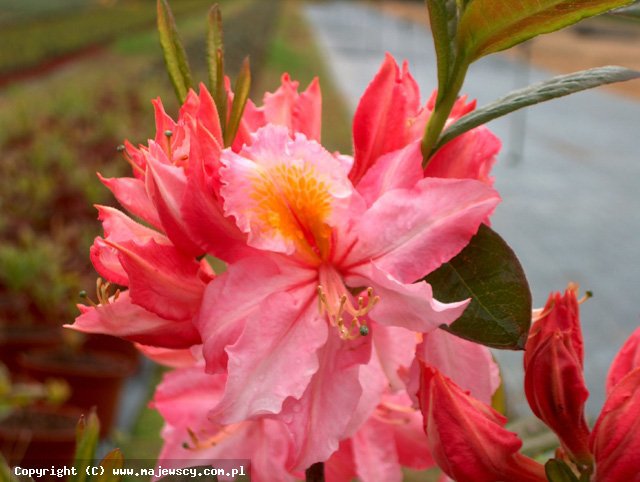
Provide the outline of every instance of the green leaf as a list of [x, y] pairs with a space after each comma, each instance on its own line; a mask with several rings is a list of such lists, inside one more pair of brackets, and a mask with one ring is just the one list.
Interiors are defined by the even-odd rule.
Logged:
[[233, 142], [237, 133], [245, 106], [249, 96], [251, 81], [251, 77], [249, 61], [248, 57], [244, 59], [240, 72], [237, 77], [234, 89], [234, 96], [228, 123], [224, 135], [224, 141], [225, 147], [230, 146]]
[[95, 476], [92, 480], [92, 482], [120, 482], [122, 475], [113, 475], [113, 469], [121, 469], [124, 464], [124, 459], [122, 454], [119, 449], [113, 449], [104, 457], [100, 463], [104, 470], [103, 469], [102, 475]]
[[526, 341], [531, 320], [531, 295], [524, 272], [514, 253], [502, 238], [489, 227], [482, 224], [478, 232], [458, 255], [425, 278], [431, 284], [435, 298], [444, 302], [452, 302], [471, 298], [471, 302], [459, 319], [444, 329], [463, 338], [495, 348], [506, 349], [523, 349]]
[[609, 10], [631, 4], [634, 0], [522, 0], [516, 1], [494, 0], [474, 0], [469, 2], [460, 20], [458, 31], [459, 47], [470, 62], [491, 53], [506, 49], [541, 34], [551, 32], [575, 23], [583, 19], [600, 14]]
[[458, 0], [426, 0], [429, 16], [432, 35], [434, 42], [437, 60], [439, 94], [443, 94], [449, 81], [450, 71], [455, 59], [455, 41], [458, 18]]
[[0, 482], [11, 482], [13, 478], [12, 475], [11, 470], [6, 461], [1, 453], [0, 454]]
[[210, 87], [218, 112], [221, 127], [224, 135], [226, 128], [227, 114], [227, 95], [224, 82], [224, 46], [221, 10], [216, 3], [210, 10], [208, 16], [207, 49], [207, 55]]
[[555, 459], [550, 459], [545, 465], [545, 473], [549, 482], [579, 482], [579, 480], [568, 466], [563, 462], [559, 460]]
[[177, 31], [175, 21], [168, 4], [166, 0], [157, 0], [157, 25], [160, 36], [160, 40], [164, 55], [167, 70], [179, 101], [183, 103], [192, 84], [191, 75], [185, 51]]
[[95, 455], [100, 429], [100, 424], [97, 415], [93, 409], [87, 418], [82, 417], [78, 423], [76, 431], [76, 449], [74, 457], [74, 462], [73, 466], [77, 469], [76, 474], [69, 477], [69, 482], [85, 482], [87, 475], [85, 471], [86, 467], [92, 462]]
[[559, 76], [528, 87], [511, 92], [506, 96], [468, 114], [461, 118], [446, 129], [436, 145], [436, 149], [463, 133], [509, 113], [525, 107], [574, 93], [603, 85], [635, 79], [640, 77], [640, 72], [616, 66], [605, 66]]

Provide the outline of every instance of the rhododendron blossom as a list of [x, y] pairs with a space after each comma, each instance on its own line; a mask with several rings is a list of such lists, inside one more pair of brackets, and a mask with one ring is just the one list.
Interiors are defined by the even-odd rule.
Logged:
[[[328, 152], [320, 143], [320, 91], [316, 80], [301, 94], [286, 74], [278, 91], [265, 95], [263, 107], [248, 104], [234, 142], [224, 150], [216, 105], [204, 86], [189, 93], [176, 122], [166, 114], [159, 99], [155, 101], [156, 137], [145, 146], [125, 145], [124, 154], [134, 169], [132, 178], [102, 179], [125, 208], [148, 227], [112, 208], [99, 208], [105, 234], [94, 242], [91, 259], [102, 277], [130, 289], [84, 309], [73, 328], [83, 331], [112, 333], [139, 343], [139, 348], [151, 357], [183, 368], [202, 356], [203, 364], [189, 368], [192, 377], [198, 370], [216, 394], [205, 398], [207, 411], [198, 422], [228, 434], [230, 426], [239, 439], [256, 431], [286, 438], [286, 470], [293, 473], [332, 456], [343, 440], [354, 436], [350, 450], [360, 451], [357, 440], [367, 439], [363, 425], [381, 406], [383, 394], [404, 389], [420, 337], [458, 318], [469, 302], [439, 303], [427, 282], [415, 283], [461, 251], [500, 201], [488, 175], [500, 142], [484, 127], [463, 135], [444, 161], [437, 155], [424, 170], [418, 141], [434, 99], [421, 106], [417, 85], [404, 65], [402, 72], [389, 55], [363, 96], [354, 120], [355, 157]], [[183, 427], [179, 432], [167, 427], [167, 447], [178, 447], [187, 435]], [[484, 351], [471, 350], [465, 360], [476, 360], [483, 371], [490, 359]], [[216, 277], [208, 262], [207, 254], [226, 263], [226, 271]], [[474, 107], [462, 98], [451, 116], [458, 117]], [[448, 366], [455, 355], [436, 357]], [[364, 379], [373, 373], [375, 383]]]

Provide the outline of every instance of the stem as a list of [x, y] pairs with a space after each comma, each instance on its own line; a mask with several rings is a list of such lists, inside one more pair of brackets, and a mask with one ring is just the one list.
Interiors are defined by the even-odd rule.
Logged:
[[422, 140], [421, 149], [423, 157], [423, 168], [426, 168], [429, 160], [435, 152], [434, 149], [458, 97], [458, 94], [462, 87], [468, 66], [468, 63], [464, 59], [460, 62], [457, 62], [452, 71], [451, 81], [441, 97], [439, 92], [435, 107], [430, 117], [426, 127], [424, 136]]
[[305, 470], [305, 480], [308, 482], [325, 482], [324, 471], [324, 462], [320, 462], [313, 464]]

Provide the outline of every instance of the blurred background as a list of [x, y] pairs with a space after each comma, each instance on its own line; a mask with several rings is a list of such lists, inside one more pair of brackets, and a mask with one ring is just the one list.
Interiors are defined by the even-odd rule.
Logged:
[[[177, 106], [165, 69], [155, 27], [155, 0], [0, 0], [0, 358], [9, 368], [14, 384], [21, 377], [42, 380], [64, 378], [72, 391], [67, 405], [83, 407], [113, 399], [114, 413], [102, 412], [104, 440], [122, 447], [127, 458], [153, 459], [158, 450], [160, 421], [154, 413], [143, 408], [160, 373], [149, 362], [141, 363], [129, 345], [108, 338], [82, 338], [61, 332], [60, 326], [74, 320], [82, 289], [94, 298], [96, 274], [89, 261], [88, 248], [101, 231], [93, 204], [116, 205], [109, 191], [97, 180], [96, 171], [107, 177], [127, 175], [129, 167], [115, 149], [126, 139], [137, 145], [155, 134], [150, 99], [161, 97], [168, 112], [175, 117]], [[532, 278], [536, 305], [542, 305], [549, 290], [562, 290], [569, 280], [595, 291], [595, 314], [587, 323], [602, 328], [589, 338], [598, 365], [592, 373], [600, 383], [610, 359], [640, 318], [633, 296], [640, 288], [637, 277], [640, 258], [636, 249], [640, 226], [636, 210], [640, 205], [635, 189], [624, 189], [638, 174], [637, 128], [640, 124], [640, 82], [632, 82], [608, 89], [607, 97], [576, 97], [575, 104], [552, 104], [551, 110], [573, 112], [574, 117], [549, 120], [548, 113], [537, 109], [494, 127], [506, 143], [495, 175], [507, 207], [496, 214], [495, 228], [511, 243]], [[316, 75], [320, 76], [323, 95], [323, 143], [329, 150], [351, 151], [350, 115], [387, 49], [400, 61], [408, 57], [425, 99], [435, 85], [434, 62], [423, 1], [363, 1], [219, 0], [223, 13], [227, 67], [233, 76], [247, 54], [251, 59], [254, 101], [260, 104], [262, 92], [274, 90], [285, 70], [304, 87]], [[596, 19], [555, 34], [541, 37], [475, 68], [478, 80], [463, 89], [485, 103], [520, 85], [561, 73], [610, 63], [640, 69], [640, 5], [635, 4], [625, 14]], [[171, 5], [197, 80], [206, 80], [204, 40], [210, 0], [172, 0]], [[532, 139], [539, 127], [582, 131], [581, 137]], [[607, 265], [603, 301], [597, 303], [603, 268], [594, 261], [606, 250], [615, 255], [618, 265]], [[593, 179], [608, 178], [610, 172], [618, 173], [607, 186], [622, 198], [608, 202]], [[83, 386], [114, 385], [115, 395], [81, 394]], [[570, 172], [577, 157], [581, 175], [558, 185], [555, 175]], [[560, 210], [580, 219], [568, 233], [556, 232], [566, 224]], [[520, 361], [507, 356], [503, 362], [516, 378]], [[602, 217], [623, 222], [624, 230], [602, 224]], [[614, 241], [595, 235], [585, 228], [614, 234]], [[552, 229], [557, 235], [545, 240], [535, 237]], [[578, 254], [566, 254], [561, 249], [578, 245]], [[511, 409], [524, 416], [522, 407], [516, 399]], [[0, 427], [0, 449], [9, 446]], [[602, 139], [584, 126], [590, 121]], [[615, 120], [629, 130], [610, 128]], [[552, 164], [568, 152], [570, 160]], [[623, 292], [625, 301], [621, 307], [616, 297]], [[549, 217], [559, 225], [540, 224]], [[516, 220], [530, 220], [526, 229]], [[573, 190], [576, 184], [585, 189], [577, 194]], [[520, 392], [512, 378], [513, 393]], [[42, 366], [57, 369], [47, 374]]]

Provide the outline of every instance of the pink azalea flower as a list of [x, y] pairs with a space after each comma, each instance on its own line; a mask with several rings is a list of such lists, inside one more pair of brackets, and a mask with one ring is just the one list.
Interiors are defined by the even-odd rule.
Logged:
[[[425, 106], [421, 104], [418, 85], [410, 73], [406, 62], [399, 68], [391, 55], [387, 54], [383, 64], [363, 95], [355, 114], [353, 130], [354, 146], [354, 166], [349, 176], [356, 186], [370, 168], [379, 163], [382, 156], [421, 140], [426, 124], [435, 104], [435, 91]], [[501, 145], [500, 140], [485, 127], [481, 126], [466, 133], [447, 144], [435, 154], [423, 172], [424, 176], [447, 178], [465, 178], [476, 179], [491, 185], [493, 181], [489, 174]], [[475, 101], [468, 103], [463, 95], [456, 103], [450, 115], [449, 124], [475, 108]]]
[[[250, 460], [252, 481], [292, 481], [303, 478], [303, 471], [294, 468], [294, 442], [286, 425], [279, 420], [264, 418], [223, 426], [212, 421], [209, 412], [222, 395], [225, 382], [225, 375], [207, 375], [197, 361], [189, 366], [184, 366], [165, 375], [155, 394], [152, 404], [164, 418], [165, 424], [162, 433], [164, 444], [156, 464], [169, 469], [201, 465], [222, 460]], [[364, 482], [382, 480], [389, 482], [402, 480], [401, 466], [424, 470], [433, 465], [422, 426], [422, 416], [419, 410], [413, 408], [408, 395], [386, 393], [380, 403], [374, 406], [370, 416], [351, 437], [342, 441], [339, 450], [330, 457], [325, 466], [326, 480], [330, 482], [349, 481], [356, 477]], [[373, 379], [381, 379], [370, 373]]]
[[446, 305], [434, 300], [428, 283], [412, 284], [460, 251], [499, 201], [497, 193], [483, 183], [472, 180], [429, 179], [405, 180], [405, 187], [385, 186], [368, 207], [349, 179], [349, 165], [299, 133], [292, 140], [287, 129], [269, 125], [257, 132], [251, 145], [238, 152], [223, 150], [220, 176], [226, 214], [233, 217], [241, 231], [247, 234], [247, 244], [262, 254], [230, 264], [227, 272], [208, 287], [198, 323], [204, 342], [204, 352], [209, 372], [228, 371], [227, 386], [216, 413], [220, 423], [229, 424], [257, 415], [278, 414], [290, 424], [299, 445], [306, 448], [298, 455], [300, 468], [325, 458], [336, 449], [360, 396], [358, 365], [369, 361], [370, 338], [365, 336], [370, 330], [375, 340], [378, 325], [404, 328], [416, 332], [428, 332], [457, 318], [466, 305], [465, 301]]

